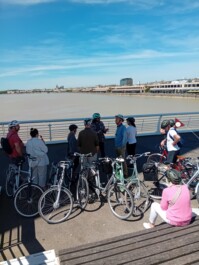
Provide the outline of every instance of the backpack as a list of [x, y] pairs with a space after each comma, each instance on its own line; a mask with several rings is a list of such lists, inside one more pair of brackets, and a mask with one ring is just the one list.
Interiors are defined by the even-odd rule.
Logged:
[[2, 149], [3, 149], [5, 153], [10, 154], [11, 154], [13, 150], [12, 149], [9, 143], [8, 138], [6, 138], [2, 137], [1, 139], [1, 143]]
[[158, 169], [155, 164], [150, 162], [151, 163], [144, 163], [143, 165], [142, 172], [143, 170], [144, 180], [147, 181], [157, 181], [158, 175]]

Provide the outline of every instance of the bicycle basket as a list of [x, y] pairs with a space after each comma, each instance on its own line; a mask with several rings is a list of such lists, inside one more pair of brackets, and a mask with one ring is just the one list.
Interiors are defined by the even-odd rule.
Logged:
[[143, 166], [142, 170], [143, 169], [144, 180], [147, 181], [157, 181], [158, 179], [158, 169], [155, 165], [154, 163], [144, 163]]
[[108, 174], [110, 174], [111, 175], [113, 171], [112, 164], [111, 166], [111, 161], [107, 160], [109, 161], [103, 160], [102, 160], [100, 164], [101, 169], [103, 173]]

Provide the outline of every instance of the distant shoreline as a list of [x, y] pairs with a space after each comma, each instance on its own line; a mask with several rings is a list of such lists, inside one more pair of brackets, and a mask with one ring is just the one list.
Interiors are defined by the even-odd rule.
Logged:
[[86, 94], [101, 95], [120, 96], [135, 96], [154, 97], [162, 97], [183, 98], [187, 98], [198, 99], [199, 97], [199, 92], [197, 95], [196, 93], [192, 94], [184, 93], [185, 94], [171, 93], [130, 93], [126, 92], [122, 93], [101, 92], [92, 92], [90, 91], [86, 92], [78, 91], [80, 92], [74, 91], [76, 92], [70, 91], [48, 91], [37, 91], [37, 92], [13, 93], [0, 93], [0, 95], [15, 95], [40, 94], [67, 94], [65, 93], [74, 94]]

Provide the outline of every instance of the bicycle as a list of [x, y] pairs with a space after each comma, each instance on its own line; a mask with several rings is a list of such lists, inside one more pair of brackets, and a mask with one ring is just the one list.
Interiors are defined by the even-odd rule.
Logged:
[[[199, 168], [198, 162], [196, 166], [192, 163], [191, 162], [192, 158], [188, 157], [190, 158], [183, 158], [183, 162], [179, 162], [183, 164], [177, 164], [180, 165], [181, 170], [182, 183], [188, 185], [190, 192], [190, 196], [192, 200], [197, 195], [198, 191], [197, 192], [199, 184], [195, 182], [194, 184], [194, 180], [198, 180], [196, 179], [198, 178], [194, 177], [197, 172]], [[153, 199], [161, 199], [162, 197], [162, 192], [164, 188], [168, 187], [168, 183], [166, 173], [166, 167], [165, 169], [158, 173], [157, 178], [153, 183], [155, 185], [155, 189], [152, 190], [152, 193], [150, 193], [150, 197]], [[170, 163], [172, 164], [167, 165], [168, 168], [172, 168], [176, 169], [176, 164]], [[155, 163], [156, 167], [158, 167], [158, 163]]]
[[147, 163], [159, 163], [159, 165], [164, 164], [164, 163], [166, 160], [168, 154], [166, 146], [161, 147], [160, 145], [159, 147], [159, 151], [161, 152], [157, 153], [153, 153], [149, 155], [147, 159]]
[[33, 178], [31, 172], [31, 163], [36, 160], [36, 158], [29, 155], [25, 155], [28, 157], [29, 163], [29, 167], [28, 171], [24, 171], [20, 170], [20, 173], [24, 173], [27, 174], [27, 183], [24, 184], [19, 187], [16, 191], [14, 197], [14, 206], [16, 210], [21, 216], [26, 217], [33, 217], [37, 215], [38, 213], [38, 202], [40, 198], [43, 193], [43, 189], [38, 185], [33, 183]]
[[[24, 163], [24, 159], [22, 156], [21, 160], [18, 161], [17, 164], [12, 164], [14, 163], [9, 164], [9, 165], [8, 169], [6, 173], [6, 177], [5, 190], [8, 197], [13, 197], [16, 192], [16, 191], [23, 182], [25, 180], [22, 178], [22, 174], [28, 174], [28, 172], [23, 170], [22, 169], [22, 164]], [[26, 154], [25, 156], [27, 156]]]
[[131, 170], [131, 173], [128, 179], [126, 179], [127, 183], [127, 190], [128, 188], [131, 192], [133, 196], [134, 203], [133, 214], [135, 216], [139, 216], [143, 214], [148, 208], [150, 200], [150, 197], [147, 189], [143, 181], [140, 180], [137, 168], [137, 159], [140, 159], [138, 158], [149, 156], [150, 152], [145, 152], [145, 153], [126, 156], [126, 160], [130, 162], [128, 164], [130, 165], [129, 169]]
[[80, 154], [82, 153], [75, 152], [74, 155], [75, 156], [79, 157], [80, 165], [80, 169], [77, 183], [76, 194], [76, 198], [78, 202], [80, 207], [82, 210], [85, 209], [88, 202], [89, 196], [89, 191], [88, 178], [90, 167], [90, 163], [89, 159], [92, 158], [92, 153], [84, 154]]
[[38, 203], [38, 210], [40, 215], [46, 222], [50, 224], [54, 224], [62, 222], [66, 220], [70, 215], [72, 211], [73, 207], [73, 199], [70, 190], [63, 186], [64, 179], [65, 175], [65, 170], [71, 168], [71, 161], [60, 161], [57, 166], [57, 173], [59, 169], [60, 171], [61, 169], [61, 175], [59, 179], [56, 183], [56, 185], [53, 185], [41, 195], [41, 196]]
[[[106, 198], [111, 211], [117, 218], [124, 220], [128, 219], [132, 215], [133, 209], [133, 198], [131, 192], [127, 188], [124, 183], [123, 173], [123, 169], [122, 165], [125, 160], [121, 158], [112, 159], [107, 157], [105, 158], [100, 158], [98, 162], [93, 162], [93, 167], [91, 167], [92, 171], [92, 176], [88, 179], [89, 189], [92, 193], [91, 202], [93, 205], [97, 201], [101, 201], [102, 198]], [[108, 180], [104, 188], [100, 180], [99, 167], [100, 163], [105, 163], [111, 165], [112, 171]]]

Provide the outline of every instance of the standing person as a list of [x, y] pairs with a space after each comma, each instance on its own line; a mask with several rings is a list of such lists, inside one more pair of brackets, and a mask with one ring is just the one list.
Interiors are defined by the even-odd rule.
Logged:
[[92, 153], [93, 156], [92, 157], [88, 157], [88, 163], [90, 163], [93, 161], [97, 160], [97, 154], [99, 150], [99, 141], [97, 133], [92, 130], [91, 128], [91, 124], [92, 120], [90, 119], [85, 119], [84, 122], [85, 129], [79, 132], [78, 139], [78, 146], [80, 150], [80, 153], [85, 154]]
[[26, 148], [26, 152], [33, 157], [36, 157], [36, 161], [31, 161], [30, 164], [31, 168], [32, 166], [32, 170], [33, 182], [39, 185], [45, 189], [47, 177], [47, 165], [49, 164], [49, 160], [47, 155], [48, 149], [41, 135], [39, 139], [39, 133], [37, 129], [35, 128], [31, 128], [30, 130], [30, 134], [32, 138], [27, 141]]
[[126, 120], [128, 125], [127, 130], [127, 146], [126, 144], [127, 154], [129, 155], [133, 155], [133, 156], [135, 155], [136, 145], [137, 140], [136, 139], [137, 131], [135, 123], [135, 121], [134, 117], [128, 117]]
[[180, 153], [180, 148], [178, 145], [179, 141], [180, 143], [181, 138], [180, 136], [175, 129], [175, 128], [170, 126], [170, 121], [168, 120], [163, 120], [161, 124], [161, 129], [163, 129], [164, 130], [166, 134], [166, 138], [163, 140], [162, 140], [160, 145], [163, 147], [166, 143], [168, 153], [167, 158], [167, 162], [170, 163], [174, 163], [177, 161], [177, 157]]
[[[123, 115], [119, 114], [115, 116], [115, 122], [117, 126], [116, 132], [115, 135], [115, 146], [116, 156], [118, 157], [120, 156], [124, 158], [125, 159], [126, 148], [127, 138], [127, 132], [126, 128], [123, 124], [124, 119]], [[128, 172], [126, 162], [124, 162], [124, 177], [128, 177]]]
[[20, 125], [18, 121], [16, 120], [14, 120], [10, 122], [9, 126], [9, 130], [7, 136], [7, 138], [12, 150], [12, 152], [9, 156], [15, 164], [21, 160], [25, 160], [24, 159], [23, 155], [24, 145], [18, 134], [18, 133], [20, 129]]
[[104, 146], [105, 138], [104, 134], [108, 131], [108, 128], [105, 128], [104, 123], [100, 120], [101, 118], [99, 113], [94, 113], [92, 117], [93, 117], [93, 119], [91, 125], [91, 129], [95, 131], [97, 133], [99, 140], [99, 148], [101, 155], [101, 157], [105, 157], [105, 153]]
[[76, 136], [75, 137], [78, 127], [78, 126], [74, 124], [71, 124], [69, 127], [69, 131], [70, 131], [67, 137], [68, 145], [68, 157], [73, 160], [73, 172], [75, 177], [76, 170], [79, 164], [79, 158], [73, 156], [75, 152], [78, 152], [78, 145], [77, 141]]
[[189, 224], [193, 216], [191, 206], [190, 193], [187, 185], [182, 185], [181, 180], [181, 176], [180, 172], [174, 169], [169, 169], [171, 170], [167, 170], [167, 177], [171, 185], [163, 190], [162, 198], [160, 204], [154, 201], [151, 206], [151, 210], [149, 218], [149, 223], [143, 223], [144, 228], [148, 229], [155, 227], [155, 223], [158, 215], [167, 223], [176, 226], [184, 226]]

